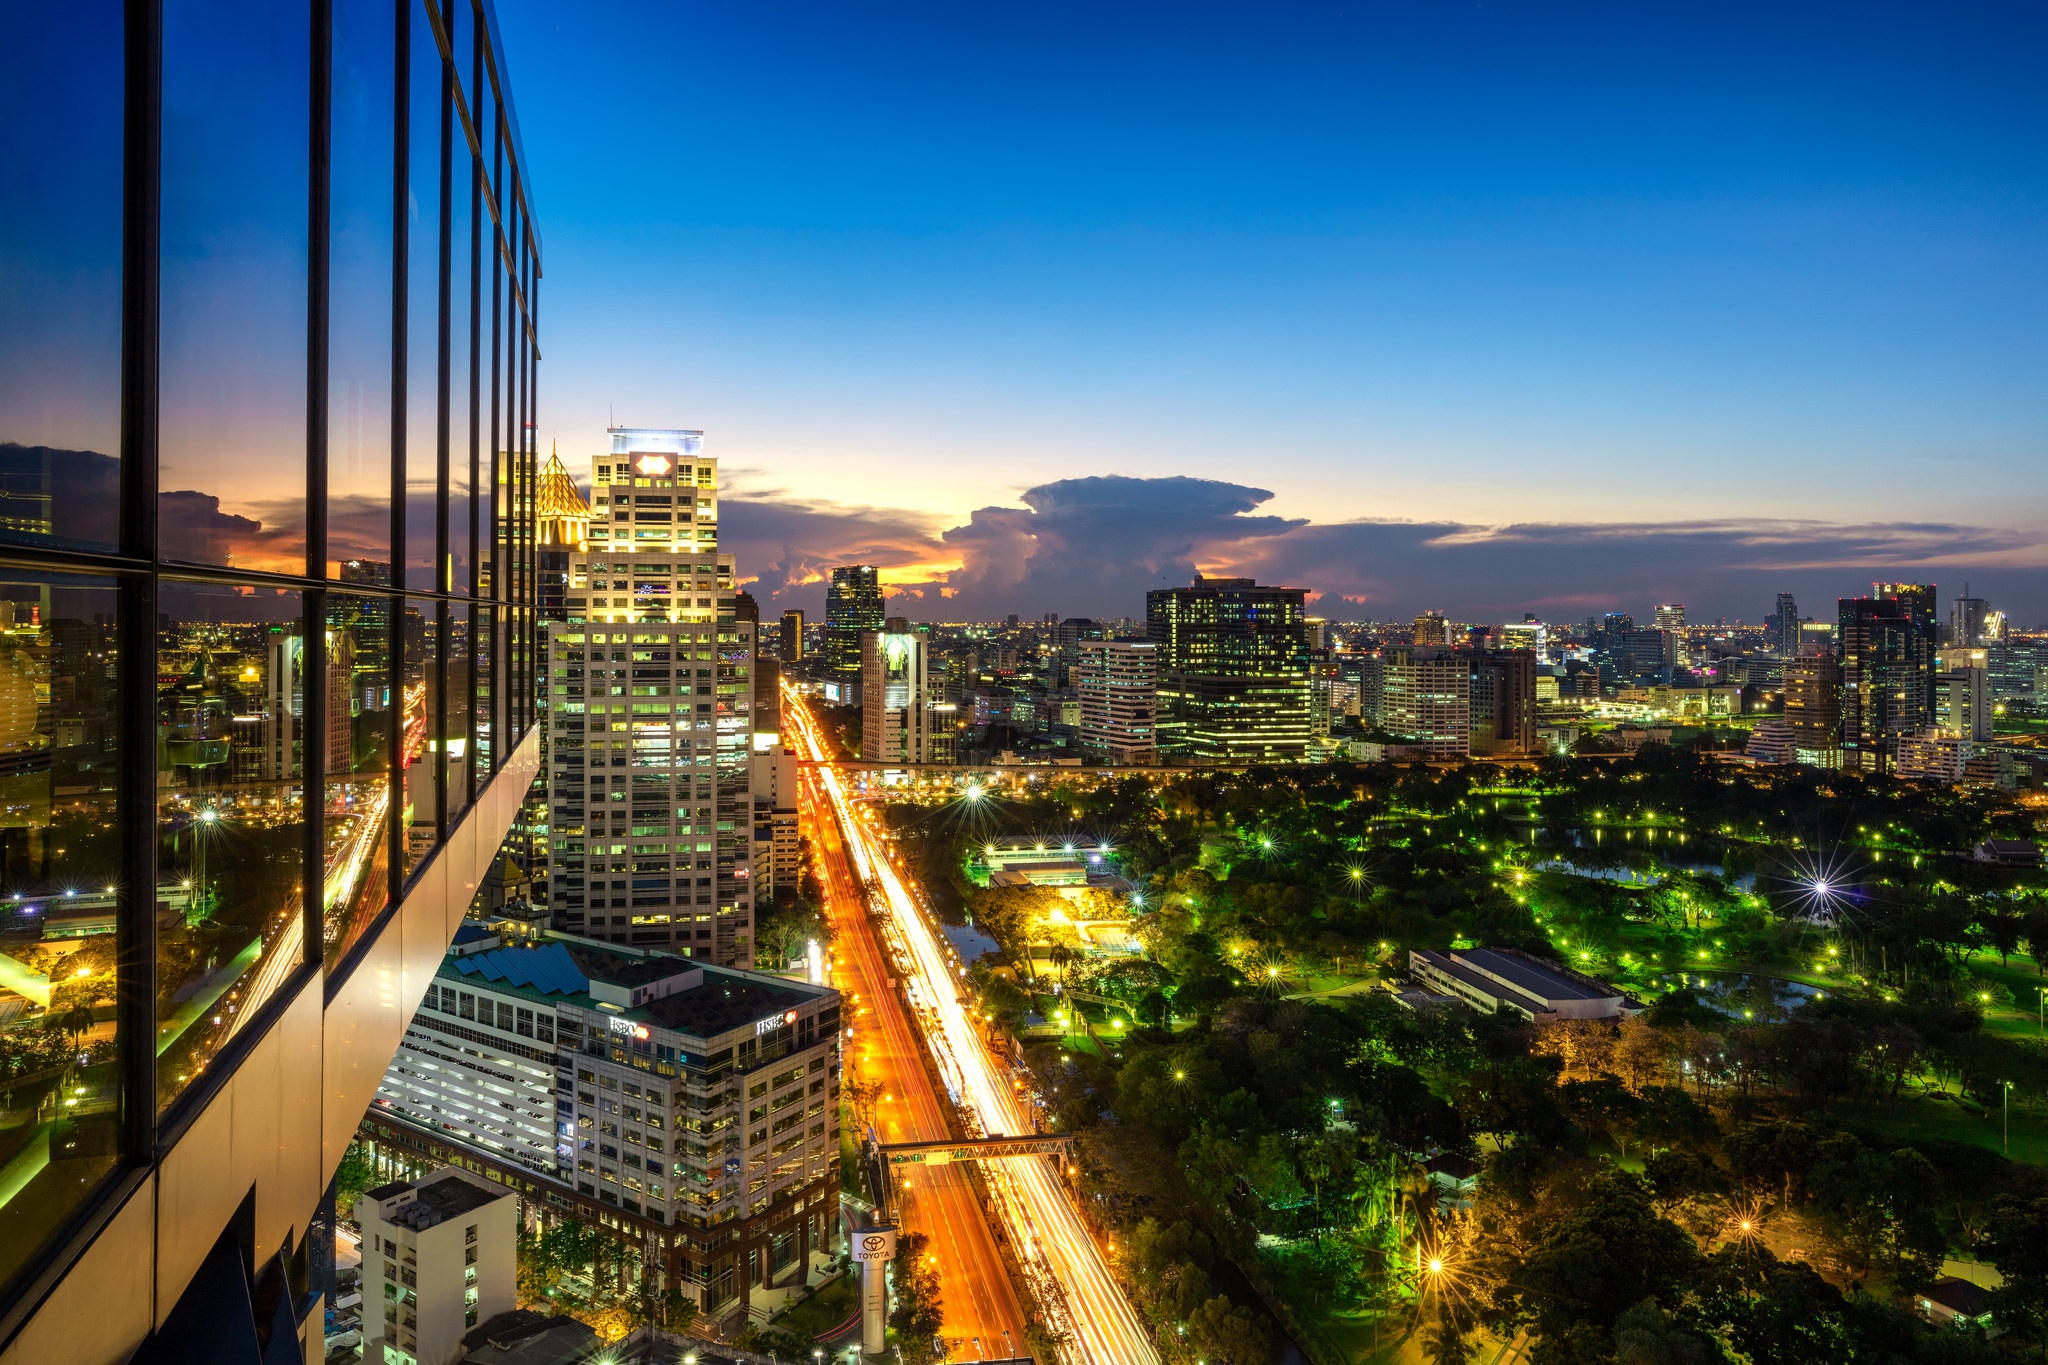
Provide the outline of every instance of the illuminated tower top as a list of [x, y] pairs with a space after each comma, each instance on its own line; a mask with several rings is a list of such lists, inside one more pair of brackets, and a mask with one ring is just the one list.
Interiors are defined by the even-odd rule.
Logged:
[[699, 430], [609, 428], [612, 449], [594, 461], [592, 485], [593, 500], [590, 547], [614, 553], [713, 554], [717, 549], [717, 460], [702, 455], [703, 435]]

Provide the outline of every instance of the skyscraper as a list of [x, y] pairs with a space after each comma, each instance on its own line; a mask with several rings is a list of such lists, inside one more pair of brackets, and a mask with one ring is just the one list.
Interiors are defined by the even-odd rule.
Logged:
[[1430, 647], [1446, 647], [1451, 644], [1449, 623], [1441, 612], [1429, 611], [1414, 617], [1411, 629], [1411, 640], [1415, 645]]
[[1971, 596], [1966, 583], [1964, 594], [1952, 599], [1947, 627], [1945, 643], [1959, 647], [1974, 647], [1991, 643], [1986, 637], [1987, 620], [1991, 613], [1988, 600]]
[[1470, 749], [1475, 754], [1523, 755], [1536, 752], [1535, 716], [1536, 656], [1530, 649], [1478, 650], [1471, 654]]
[[858, 702], [865, 634], [883, 629], [885, 618], [885, 599], [879, 583], [879, 570], [873, 565], [838, 566], [831, 571], [826, 610], [824, 679], [828, 688], [828, 698], [845, 706]]
[[1080, 731], [1082, 746], [1090, 756], [1115, 765], [1148, 766], [1157, 762], [1156, 718], [1157, 708], [1157, 646], [1151, 642], [1096, 640], [1078, 644], [1077, 682], [1080, 702]]
[[1382, 725], [1403, 740], [1420, 745], [1434, 757], [1461, 758], [1471, 753], [1471, 660], [1464, 654], [1445, 649], [1421, 646], [1392, 646], [1384, 654]]
[[1655, 609], [1653, 625], [1656, 630], [1671, 632], [1682, 631], [1686, 624], [1685, 608], [1683, 604], [1659, 604]]
[[716, 461], [703, 453], [702, 432], [613, 428], [611, 451], [592, 462], [593, 515], [610, 517], [609, 535], [568, 560], [567, 621], [549, 630], [547, 665], [554, 700], [548, 731], [549, 836], [547, 901], [558, 927], [611, 942], [660, 947], [743, 967], [752, 961], [753, 921], [751, 761], [753, 735], [755, 622], [739, 620], [733, 556], [718, 553], [716, 520], [702, 520], [706, 491], [717, 488]]
[[1800, 621], [1794, 595], [1788, 592], [1781, 592], [1777, 594], [1772, 620], [1773, 643], [1779, 657], [1792, 658], [1799, 652]]
[[862, 692], [863, 716], [861, 752], [864, 761], [911, 765], [932, 762], [932, 698], [929, 694], [928, 636], [922, 631], [909, 629], [905, 621], [891, 619], [886, 630], [867, 632], [863, 638]]
[[1839, 643], [1842, 674], [1842, 766], [1869, 771], [1889, 770], [1901, 737], [1915, 735], [1932, 725], [1934, 706], [1934, 586], [1878, 583], [1873, 597], [1840, 600], [1839, 609]]
[[1162, 754], [1219, 764], [1294, 762], [1304, 757], [1311, 737], [1309, 676], [1303, 589], [1258, 585], [1252, 578], [1197, 578], [1189, 588], [1150, 590], [1147, 595], [1147, 632], [1159, 655], [1159, 743]]
[[1784, 683], [1785, 717], [1799, 762], [1826, 767], [1840, 766], [1842, 707], [1842, 672], [1840, 663], [1830, 654], [1804, 654], [1787, 660]]
[[[9, 158], [0, 336], [0, 522], [0, 762], [9, 805], [0, 869], [13, 934], [33, 936], [66, 885], [100, 889], [118, 964], [67, 980], [91, 1025], [54, 1063], [11, 1068], [0, 1104], [0, 1361], [253, 1360], [319, 1341], [333, 1246], [331, 1180], [440, 953], [490, 866], [533, 775], [536, 298], [544, 273], [504, 56], [488, 4], [273, 4], [10, 7], [3, 25], [16, 64], [0, 95]], [[11, 996], [10, 1037], [60, 1036], [46, 1008]]]
[[797, 664], [805, 659], [805, 614], [801, 609], [791, 608], [783, 612], [780, 621], [778, 644], [780, 661], [785, 665]]

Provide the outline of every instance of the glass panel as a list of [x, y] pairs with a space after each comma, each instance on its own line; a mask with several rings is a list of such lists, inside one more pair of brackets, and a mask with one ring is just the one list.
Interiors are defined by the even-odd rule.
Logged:
[[328, 573], [341, 577], [341, 563], [351, 560], [390, 563], [393, 189], [396, 6], [389, 0], [336, 0], [333, 9], [333, 90], [328, 471]]
[[401, 816], [404, 832], [402, 876], [409, 876], [438, 839], [439, 814], [430, 720], [436, 715], [439, 698], [439, 604], [429, 599], [405, 598], [399, 627], [402, 643], [403, 726], [401, 748]]
[[442, 732], [446, 754], [446, 803], [451, 823], [470, 802], [471, 744], [469, 730], [472, 679], [471, 614], [463, 603], [450, 604], [446, 656], [446, 685]]
[[14, 1010], [0, 1026], [0, 1247], [0, 1284], [12, 1278], [57, 1227], [115, 1167], [123, 1106], [118, 1080], [114, 977], [116, 909], [123, 850], [117, 805], [119, 644], [115, 631], [115, 590], [103, 581], [9, 573], [0, 584], [0, 894], [7, 906], [7, 985]]
[[84, 0], [70, 6], [8, 5], [0, 8], [0, 51], [7, 53], [7, 79], [0, 83], [0, 127], [7, 130], [8, 151], [0, 163], [0, 329], [0, 538], [111, 550], [118, 540], [123, 66], [120, 42], [79, 40], [81, 34], [118, 34], [124, 7], [115, 0]]
[[335, 593], [329, 600], [326, 625], [331, 716], [326, 765], [324, 929], [325, 959], [330, 971], [386, 904], [391, 822], [391, 644], [393, 599]]
[[473, 628], [472, 651], [472, 670], [474, 679], [472, 740], [476, 756], [477, 781], [480, 785], [495, 767], [494, 744], [495, 729], [492, 705], [495, 688], [493, 673], [494, 648], [497, 634], [494, 613], [490, 607], [480, 604], [470, 609]]
[[411, 4], [408, 201], [407, 366], [405, 440], [406, 520], [404, 584], [410, 589], [436, 589], [441, 418], [442, 209], [446, 167], [444, 157], [443, 60], [424, 4]]
[[[469, 109], [473, 123], [476, 109], [475, 64], [475, 18], [471, 0], [448, 0], [444, 7], [451, 38], [450, 50], [458, 80], [458, 100]], [[459, 146], [462, 137], [458, 132], [457, 141]]]
[[305, 573], [306, 318], [309, 7], [247, 0], [165, 0], [163, 46], [160, 506], [161, 551], [166, 558], [294, 573]]
[[459, 131], [452, 139], [451, 207], [452, 211], [450, 286], [449, 446], [450, 480], [448, 590], [467, 595], [471, 589], [474, 559], [471, 541], [471, 503], [472, 469], [477, 453], [472, 441], [472, 414], [477, 398], [471, 361], [473, 331], [475, 327], [472, 243], [476, 222], [471, 208], [476, 195], [476, 163]]
[[502, 533], [497, 521], [500, 504], [498, 481], [502, 478], [501, 440], [502, 424], [502, 369], [499, 342], [503, 304], [503, 285], [500, 260], [495, 245], [494, 226], [486, 216], [482, 222], [481, 264], [484, 270], [483, 327], [479, 343], [484, 352], [479, 361], [480, 417], [477, 493], [478, 499], [477, 594], [485, 598], [496, 595], [497, 545]]
[[159, 1104], [171, 1101], [280, 986], [303, 957], [304, 823], [302, 757], [306, 742], [324, 742], [324, 726], [303, 712], [304, 635], [300, 593], [278, 590], [164, 582], [158, 595], [159, 873], [180, 895], [160, 911], [156, 1008]]

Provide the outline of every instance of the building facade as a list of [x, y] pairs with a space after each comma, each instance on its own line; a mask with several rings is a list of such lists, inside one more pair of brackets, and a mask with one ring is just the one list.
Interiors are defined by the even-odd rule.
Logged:
[[885, 627], [885, 599], [879, 581], [879, 569], [869, 565], [840, 566], [832, 569], [827, 593], [823, 676], [828, 700], [840, 705], [858, 705], [865, 635]]
[[805, 613], [801, 609], [791, 608], [783, 612], [780, 619], [778, 639], [778, 653], [780, 662], [786, 666], [801, 663], [806, 657], [805, 627], [806, 623]]
[[1090, 755], [1114, 765], [1150, 766], [1158, 761], [1156, 726], [1158, 699], [1157, 646], [1149, 642], [1120, 640], [1079, 642], [1077, 672], [1080, 735], [1083, 748]]
[[1934, 585], [1877, 584], [1871, 597], [1840, 600], [1838, 645], [1842, 678], [1841, 748], [1843, 767], [1868, 771], [1888, 771], [1894, 763], [1900, 738], [1917, 735], [1933, 726], [1935, 641]]
[[929, 683], [928, 634], [909, 629], [904, 621], [895, 621], [889, 630], [867, 632], [862, 639], [861, 691], [863, 715], [861, 754], [864, 761], [911, 765], [932, 762], [932, 698]]
[[1382, 723], [1386, 729], [1421, 748], [1433, 758], [1463, 758], [1471, 753], [1471, 660], [1467, 655], [1440, 648], [1417, 646], [1395, 646], [1384, 652]]
[[1842, 717], [1842, 671], [1839, 662], [1830, 655], [1809, 654], [1790, 659], [1786, 663], [1783, 687], [1784, 715], [1800, 762], [1827, 767], [1839, 766]]
[[1250, 578], [1197, 578], [1191, 587], [1147, 592], [1147, 635], [1158, 654], [1158, 745], [1162, 756], [1186, 761], [1233, 764], [1295, 762], [1305, 757], [1312, 735], [1304, 589], [1259, 585]]
[[[382, 1159], [405, 1169], [454, 1159], [519, 1193], [529, 1221], [571, 1216], [619, 1232], [667, 1287], [680, 1285], [712, 1322], [743, 1321], [751, 1292], [798, 1280], [837, 1240], [839, 1045], [839, 996], [828, 987], [550, 933], [537, 941], [507, 942], [485, 935], [457, 945], [445, 959], [362, 1128]], [[545, 1150], [527, 1128], [488, 1114], [515, 1073], [523, 1093], [544, 1072], [551, 1143]]]
[[454, 1169], [444, 1169], [419, 1181], [392, 1182], [364, 1192], [354, 1212], [362, 1233], [364, 1299], [382, 1307], [364, 1314], [365, 1359], [389, 1365], [450, 1365], [464, 1356], [463, 1335], [481, 1323], [516, 1307], [516, 1199], [505, 1188], [474, 1179]]
[[[251, 1301], [275, 1301], [318, 1356], [330, 1180], [427, 978], [413, 969], [438, 955], [479, 886], [534, 774], [535, 454], [540, 253], [506, 73], [487, 7], [469, 3], [92, 3], [15, 9], [1, 23], [18, 70], [0, 94], [10, 160], [0, 324], [0, 716], [8, 828], [0, 842], [0, 892], [29, 904], [62, 885], [108, 887], [109, 965], [73, 979], [96, 1015], [75, 1048], [29, 1055], [0, 1096], [0, 1362], [256, 1358]], [[29, 1004], [0, 1027], [15, 1057], [45, 1015]], [[13, 916], [0, 952], [26, 951], [42, 920]]]

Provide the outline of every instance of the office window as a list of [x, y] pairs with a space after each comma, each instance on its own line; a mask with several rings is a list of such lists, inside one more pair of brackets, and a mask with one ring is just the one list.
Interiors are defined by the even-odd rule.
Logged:
[[120, 43], [77, 43], [75, 29], [121, 32], [123, 6], [113, 0], [86, 0], [75, 6], [8, 5], [0, 13], [0, 50], [8, 54], [8, 78], [0, 84], [0, 126], [8, 130], [8, 152], [0, 164], [0, 351], [0, 539], [102, 550], [114, 549], [119, 535], [122, 123], [124, 66]]
[[406, 598], [403, 605], [399, 631], [403, 649], [401, 680], [403, 699], [400, 742], [402, 847], [402, 874], [408, 877], [439, 839], [441, 824], [436, 776], [437, 760], [433, 722], [438, 713], [443, 681], [440, 661], [442, 605], [430, 599]]
[[201, 1072], [212, 1055], [242, 1028], [303, 957], [304, 808], [301, 761], [308, 728], [304, 704], [305, 637], [301, 593], [276, 589], [165, 582], [159, 591], [158, 675], [176, 680], [158, 689], [157, 714], [162, 743], [158, 807], [159, 874], [180, 891], [181, 914], [159, 917], [157, 987], [158, 1100], [166, 1104]]
[[159, 538], [165, 559], [301, 574], [305, 573], [308, 108], [311, 42], [308, 7], [255, 0], [164, 0], [163, 41], [159, 461]]
[[403, 463], [405, 499], [404, 586], [418, 591], [439, 589], [440, 502], [439, 493], [445, 436], [444, 341], [446, 243], [449, 226], [445, 219], [450, 117], [444, 98], [445, 62], [425, 5], [408, 5], [410, 131], [407, 139], [406, 270], [406, 371]]
[[400, 717], [393, 710], [392, 598], [335, 592], [328, 597], [326, 623], [327, 674], [326, 791], [324, 840], [327, 874], [323, 936], [327, 966], [332, 969], [387, 903], [392, 784], [390, 757]]

